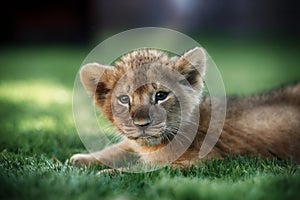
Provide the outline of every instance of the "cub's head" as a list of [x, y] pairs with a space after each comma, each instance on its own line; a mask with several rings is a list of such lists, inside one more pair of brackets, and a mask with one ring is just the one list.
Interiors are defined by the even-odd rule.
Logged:
[[96, 63], [90, 63], [85, 65], [81, 68], [80, 75], [83, 85], [93, 100], [96, 105], [108, 120], [116, 127], [118, 131], [129, 139], [134, 140], [141, 145], [152, 146], [166, 144], [177, 134], [181, 123], [190, 123], [193, 111], [200, 103], [203, 84], [203, 78], [206, 67], [206, 56], [205, 51], [201, 48], [197, 47], [180, 56], [170, 57], [165, 53], [161, 51], [150, 49], [143, 49], [134, 51], [121, 57], [119, 61], [115, 62], [113, 66], [108, 66]]

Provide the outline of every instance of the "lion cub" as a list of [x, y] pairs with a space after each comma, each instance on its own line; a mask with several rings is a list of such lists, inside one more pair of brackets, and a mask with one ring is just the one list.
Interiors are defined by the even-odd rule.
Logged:
[[[128, 154], [134, 152], [138, 160], [147, 163], [169, 163], [175, 166], [185, 167], [200, 160], [199, 151], [206, 135], [211, 119], [211, 98], [202, 94], [203, 86], [203, 79], [206, 69], [206, 52], [201, 48], [197, 47], [180, 56], [170, 57], [164, 52], [151, 49], [140, 49], [127, 54], [114, 63], [114, 67], [107, 66], [96, 63], [91, 63], [83, 66], [80, 72], [82, 84], [98, 108], [124, 138], [121, 142], [106, 148], [101, 151], [90, 154], [76, 154], [72, 156], [71, 161], [74, 165], [94, 163], [113, 165], [122, 159], [124, 163]], [[296, 84], [263, 94], [246, 98], [228, 98], [226, 114], [224, 125], [219, 138], [211, 150], [204, 159], [216, 158], [223, 158], [229, 155], [243, 155], [276, 156], [282, 159], [290, 159], [300, 163], [300, 84]], [[176, 143], [170, 147], [171, 143]]]

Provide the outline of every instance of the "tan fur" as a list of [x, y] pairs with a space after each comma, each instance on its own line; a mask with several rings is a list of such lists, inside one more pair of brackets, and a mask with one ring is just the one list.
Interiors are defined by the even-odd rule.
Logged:
[[[203, 85], [203, 78], [206, 68], [206, 56], [204, 50], [197, 47], [181, 56], [171, 58], [166, 54], [160, 51], [147, 49], [137, 50], [124, 56], [111, 67], [93, 63], [84, 66], [81, 71], [81, 79], [83, 84], [104, 116], [112, 123], [119, 133], [125, 136], [122, 142], [113, 146], [92, 154], [75, 154], [71, 159], [74, 164], [87, 164], [92, 162], [113, 164], [113, 160], [123, 159], [127, 151], [137, 152], [141, 160], [147, 163], [162, 163], [172, 161], [174, 166], [185, 166], [196, 163], [199, 159], [199, 152], [209, 125], [211, 114], [211, 99], [207, 96], [201, 97]], [[300, 84], [295, 84], [263, 94], [246, 98], [228, 98], [225, 123], [220, 138], [212, 150], [204, 159], [216, 158], [223, 158], [230, 155], [277, 156], [281, 159], [290, 159], [300, 163]], [[192, 140], [188, 148], [180, 157], [173, 161], [176, 151], [165, 148], [174, 137], [181, 121], [182, 125], [180, 143], [187, 143]], [[160, 91], [169, 91], [168, 97], [160, 103], [154, 102], [154, 96]], [[129, 95], [130, 103], [122, 104], [118, 99], [118, 95]], [[195, 124], [199, 125], [194, 138], [189, 134], [189, 128]], [[200, 119], [194, 117], [198, 107], [200, 111]], [[173, 92], [170, 87], [176, 87]], [[185, 116], [182, 122], [181, 116]]]

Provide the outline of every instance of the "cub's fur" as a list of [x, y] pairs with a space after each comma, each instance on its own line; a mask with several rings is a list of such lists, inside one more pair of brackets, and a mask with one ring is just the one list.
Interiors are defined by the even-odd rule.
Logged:
[[[128, 152], [136, 152], [140, 160], [149, 163], [158, 163], [171, 162], [176, 166], [185, 166], [196, 163], [200, 159], [199, 151], [207, 132], [211, 118], [211, 98], [207, 96], [202, 97], [203, 79], [206, 69], [206, 52], [201, 48], [196, 47], [179, 57], [170, 57], [162, 51], [147, 49], [137, 50], [124, 56], [111, 67], [95, 63], [91, 63], [82, 67], [80, 74], [83, 85], [98, 108], [124, 138], [120, 143], [113, 145], [93, 154], [75, 154], [71, 159], [73, 164], [105, 163], [110, 164], [125, 157]], [[223, 158], [229, 155], [250, 155], [271, 157], [276, 156], [282, 159], [290, 159], [300, 163], [300, 84], [298, 83], [263, 94], [246, 98], [228, 98], [225, 122], [220, 137], [214, 147], [204, 159], [209, 159], [214, 157]], [[183, 153], [177, 148], [169, 149], [164, 147], [177, 140], [179, 146], [188, 145]], [[195, 135], [191, 135], [194, 127]]]

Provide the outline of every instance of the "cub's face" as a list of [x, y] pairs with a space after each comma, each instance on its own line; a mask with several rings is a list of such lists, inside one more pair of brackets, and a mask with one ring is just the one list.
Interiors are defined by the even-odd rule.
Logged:
[[180, 123], [181, 116], [180, 95], [183, 99], [187, 97], [183, 92], [183, 88], [177, 86], [177, 81], [186, 79], [176, 71], [155, 64], [147, 64], [134, 69], [128, 69], [118, 81], [113, 89], [111, 99], [111, 110], [115, 126], [125, 135], [130, 139], [135, 140], [140, 144], [150, 146], [164, 143], [172, 139], [176, 132]]
[[94, 102], [107, 119], [109, 119], [119, 132], [124, 135], [129, 139], [136, 141], [138, 144], [146, 146], [153, 146], [167, 143], [173, 139], [180, 127], [181, 123], [187, 122], [194, 108], [199, 105], [203, 83], [202, 78], [205, 71], [205, 64], [206, 58], [204, 50], [200, 48], [195, 48], [182, 56], [170, 58], [161, 51], [143, 49], [123, 56], [113, 67], [92, 63], [83, 66], [80, 73], [82, 82], [86, 90], [93, 98]]

